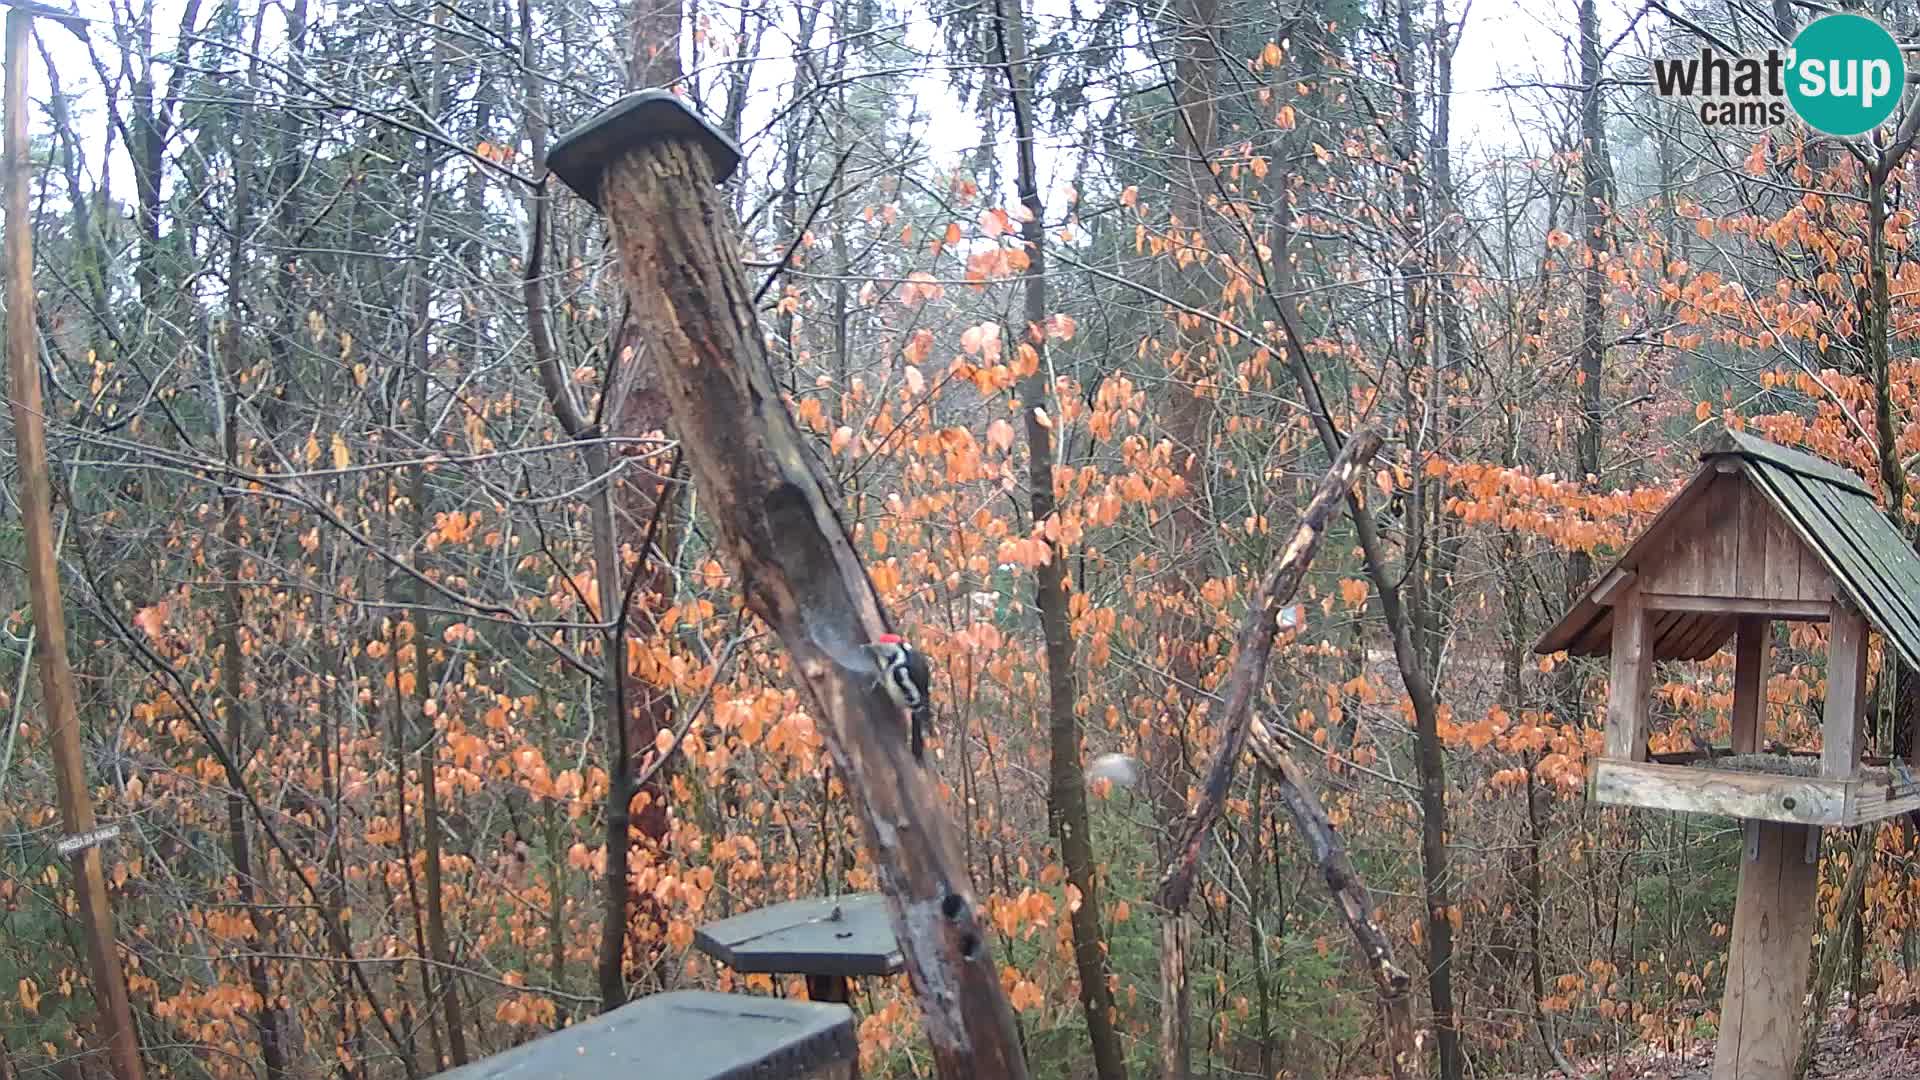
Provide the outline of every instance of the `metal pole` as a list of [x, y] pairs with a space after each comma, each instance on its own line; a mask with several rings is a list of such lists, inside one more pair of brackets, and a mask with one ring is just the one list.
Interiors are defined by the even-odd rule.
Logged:
[[[66, 651], [66, 632], [52, 526], [51, 493], [37, 348], [28, 193], [31, 177], [28, 148], [26, 47], [33, 14], [16, 6], [7, 13], [4, 98], [5, 230], [7, 325], [6, 347], [10, 390], [9, 400], [16, 436], [31, 607], [37, 634], [36, 660], [52, 745], [62, 823], [69, 838], [93, 832], [96, 823], [83, 765], [73, 676]], [[81, 846], [67, 857], [75, 880], [101, 1027], [116, 1080], [142, 1080], [142, 1063], [115, 942], [98, 841]]]

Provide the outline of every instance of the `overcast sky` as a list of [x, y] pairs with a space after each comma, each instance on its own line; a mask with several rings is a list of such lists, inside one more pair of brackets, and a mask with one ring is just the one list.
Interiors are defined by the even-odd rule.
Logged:
[[[1510, 87], [1567, 82], [1573, 52], [1570, 40], [1575, 9], [1574, 0], [1556, 3], [1521, 0], [1472, 0], [1466, 29], [1455, 62], [1454, 143], [1459, 158], [1467, 163], [1490, 150], [1513, 149], [1519, 130], [1535, 119], [1540, 102], [1565, 90], [1517, 92]], [[84, 51], [64, 29], [42, 23], [37, 30], [58, 61], [64, 89], [85, 94], [75, 107], [89, 141], [98, 147], [104, 130], [98, 82]], [[921, 112], [931, 118], [925, 129], [937, 152], [955, 154], [978, 143], [973, 118], [960, 111], [943, 75], [931, 74], [924, 78]], [[774, 58], [755, 76], [760, 92], [753, 111], [769, 117], [786, 91], [785, 62]], [[1610, 41], [1626, 26], [1628, 15], [1622, 0], [1601, 0], [1604, 39]], [[44, 102], [48, 84], [36, 49], [32, 62], [31, 87], [36, 100]], [[79, 0], [75, 7], [85, 17], [106, 20], [111, 12], [104, 0]], [[1029, 0], [1041, 29], [1049, 12], [1066, 10], [1066, 0]], [[910, 36], [929, 48], [938, 41], [930, 19], [917, 19]], [[115, 191], [128, 192], [125, 157], [117, 152], [113, 167]], [[179, 0], [162, 0], [161, 26], [176, 25]], [[111, 27], [102, 25], [94, 30], [103, 54], [111, 58]], [[46, 128], [44, 110], [36, 107], [33, 118], [37, 130]], [[155, 48], [172, 47], [163, 34], [156, 36]], [[747, 131], [756, 129], [755, 116], [748, 115]], [[766, 50], [777, 54], [785, 49], [775, 44]], [[97, 153], [89, 168], [99, 169]], [[55, 5], [73, 0], [47, 0]]]

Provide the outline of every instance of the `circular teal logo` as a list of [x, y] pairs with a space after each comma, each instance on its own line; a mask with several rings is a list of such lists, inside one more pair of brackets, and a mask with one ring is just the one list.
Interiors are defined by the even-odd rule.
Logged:
[[1798, 115], [1813, 128], [1830, 135], [1852, 137], [1867, 133], [1885, 122], [1898, 106], [1906, 81], [1906, 66], [1897, 42], [1880, 23], [1860, 15], [1838, 14], [1818, 18], [1804, 27], [1795, 38], [1789, 62], [1787, 96]]

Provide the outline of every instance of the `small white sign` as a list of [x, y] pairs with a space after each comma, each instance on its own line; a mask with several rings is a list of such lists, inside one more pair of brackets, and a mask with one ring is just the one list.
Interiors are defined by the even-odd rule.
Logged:
[[107, 825], [82, 834], [65, 837], [56, 843], [56, 850], [60, 856], [68, 856], [116, 837], [121, 833], [119, 825]]

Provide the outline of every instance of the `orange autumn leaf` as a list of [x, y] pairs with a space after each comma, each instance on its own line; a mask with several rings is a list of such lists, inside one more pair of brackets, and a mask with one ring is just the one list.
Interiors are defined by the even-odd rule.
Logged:
[[168, 606], [166, 601], [140, 609], [133, 617], [133, 623], [150, 638], [157, 641], [161, 638], [168, 614]]

